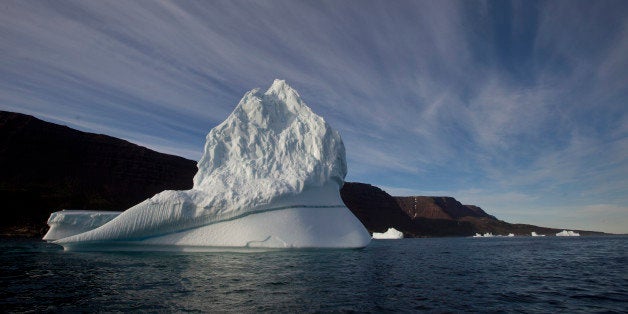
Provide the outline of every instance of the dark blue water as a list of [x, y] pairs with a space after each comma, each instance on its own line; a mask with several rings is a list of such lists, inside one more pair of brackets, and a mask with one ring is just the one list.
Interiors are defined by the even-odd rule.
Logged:
[[161, 311], [271, 311], [276, 312], [337, 311], [514, 312], [625, 312], [628, 308], [628, 237], [542, 238], [460, 238], [379, 240], [362, 250], [313, 250], [242, 253], [111, 252], [99, 253], [64, 252], [56, 246], [33, 240], [0, 239], [0, 310], [13, 312], [30, 311]]

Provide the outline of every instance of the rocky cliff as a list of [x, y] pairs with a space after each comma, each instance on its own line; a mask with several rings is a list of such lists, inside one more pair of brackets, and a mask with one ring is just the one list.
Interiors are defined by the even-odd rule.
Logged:
[[188, 189], [192, 187], [192, 179], [197, 170], [195, 162], [181, 157], [159, 153], [123, 140], [104, 135], [83, 132], [48, 122], [23, 114], [0, 111], [0, 198], [2, 202], [2, 218], [0, 222], [0, 234], [40, 234], [46, 226], [45, 222], [51, 212], [63, 209], [123, 210], [165, 189]]
[[370, 232], [385, 232], [390, 226], [403, 232], [406, 237], [454, 236], [463, 236], [473, 234], [473, 226], [470, 222], [451, 220], [442, 210], [424, 209], [419, 206], [415, 206], [414, 201], [404, 198], [401, 202], [384, 191], [370, 184], [346, 182], [341, 190], [341, 196], [346, 205], [360, 220]]
[[[462, 204], [452, 197], [426, 196], [393, 197], [384, 191], [370, 184], [346, 182], [342, 189], [341, 193], [343, 200], [370, 232], [382, 232], [391, 227], [403, 232], [406, 237], [457, 236], [470, 236], [476, 233], [492, 233], [496, 235], [504, 235], [511, 233], [518, 235], [529, 235], [533, 231], [542, 234], [553, 235], [563, 229], [547, 228], [524, 224], [513, 224], [500, 220], [493, 216], [488, 214], [478, 206]], [[583, 235], [594, 235], [603, 233], [587, 231], [577, 231]]]
[[409, 197], [395, 197], [396, 202], [403, 210], [406, 214], [412, 218], [420, 217], [432, 219], [436, 219], [459, 220], [465, 217], [475, 217], [479, 218], [484, 217], [493, 219], [497, 219], [493, 216], [489, 215], [479, 207], [472, 205], [464, 205], [459, 202], [453, 197], [441, 197], [419, 196], [411, 196]]

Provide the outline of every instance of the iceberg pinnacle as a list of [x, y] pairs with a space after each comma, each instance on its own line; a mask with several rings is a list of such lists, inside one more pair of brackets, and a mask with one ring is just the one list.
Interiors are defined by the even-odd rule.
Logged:
[[194, 178], [193, 189], [186, 191], [164, 191], [134, 206], [100, 227], [55, 241], [68, 249], [78, 248], [87, 243], [129, 243], [147, 245], [301, 247], [364, 247], [370, 242], [370, 236], [366, 230], [344, 205], [339, 195], [347, 171], [344, 146], [339, 134], [305, 104], [297, 92], [282, 80], [276, 80], [266, 92], [255, 89], [247, 92], [228, 118], [208, 133], [202, 157], [197, 164], [198, 171]]
[[340, 137], [321, 117], [316, 115], [302, 101], [298, 93], [283, 81], [276, 79], [272, 86], [263, 94], [257, 89], [247, 93], [230, 116], [208, 134], [203, 156], [198, 163], [198, 172], [194, 178], [194, 188], [199, 190], [214, 189], [232, 190], [236, 188], [241, 192], [250, 189], [261, 199], [246, 199], [257, 203], [270, 201], [264, 197], [299, 193], [306, 187], [320, 187], [332, 180], [341, 188], [346, 172], [346, 167], [344, 146]]

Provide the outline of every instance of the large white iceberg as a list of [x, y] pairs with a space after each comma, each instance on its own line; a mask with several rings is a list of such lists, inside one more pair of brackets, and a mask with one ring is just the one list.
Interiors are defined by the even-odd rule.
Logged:
[[192, 189], [185, 191], [164, 191], [132, 207], [110, 221], [92, 230], [78, 233], [53, 241], [67, 249], [93, 248], [98, 246], [169, 245], [199, 247], [229, 246], [234, 247], [303, 248], [307, 247], [352, 248], [365, 247], [370, 241], [370, 236], [362, 224], [344, 205], [339, 194], [347, 171], [344, 146], [338, 133], [304, 103], [297, 92], [281, 80], [276, 80], [266, 92], [255, 89], [246, 93], [229, 117], [209, 132]]
[[399, 231], [394, 228], [389, 228], [386, 232], [382, 233], [380, 233], [374, 232], [372, 238], [375, 239], [402, 239], [404, 234], [400, 231]]

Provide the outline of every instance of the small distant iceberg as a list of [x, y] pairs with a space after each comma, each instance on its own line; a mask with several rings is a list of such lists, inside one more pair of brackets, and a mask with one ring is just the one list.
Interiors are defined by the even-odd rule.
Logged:
[[393, 228], [389, 228], [386, 232], [382, 233], [380, 233], [374, 232], [372, 238], [375, 239], [402, 239], [403, 237], [403, 233]]
[[491, 233], [492, 232], [488, 232], [483, 234], [477, 233], [472, 237], [494, 237], [496, 236]]
[[557, 235], [555, 236], [580, 236], [580, 234], [576, 232], [568, 230], [564, 230], [555, 234]]
[[512, 233], [510, 233], [506, 236], [509, 237], [513, 237], [516, 236]]
[[537, 233], [533, 231], [532, 233], [531, 231], [531, 236], [534, 237], [543, 237], [546, 235], [538, 234]]

